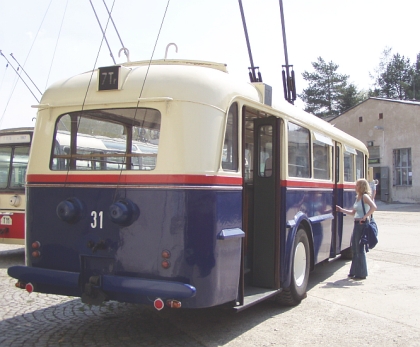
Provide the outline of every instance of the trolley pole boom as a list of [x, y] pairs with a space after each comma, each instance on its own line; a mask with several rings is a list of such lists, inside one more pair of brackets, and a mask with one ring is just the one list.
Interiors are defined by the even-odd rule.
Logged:
[[257, 78], [255, 70], [260, 68], [254, 66], [252, 55], [247, 28], [242, 4], [242, 0], [238, 0], [241, 13], [242, 21], [245, 35], [246, 39], [248, 52], [251, 66], [249, 69], [250, 69], [250, 78], [251, 82], [262, 82], [261, 74], [258, 71], [258, 78]]
[[290, 74], [289, 68], [292, 67], [293, 69], [293, 65], [289, 65], [288, 58], [287, 44], [286, 37], [285, 26], [284, 15], [283, 4], [282, 0], [279, 0], [280, 10], [282, 29], [283, 43], [284, 47], [285, 63], [286, 64], [282, 66], [286, 69], [286, 72], [283, 71], [282, 75], [283, 79], [284, 91], [285, 98], [289, 103], [294, 104], [294, 100], [296, 100], [296, 91], [295, 84], [294, 71]]
[[[101, 30], [104, 38], [109, 50], [111, 58], [112, 58], [114, 65], [116, 65], [116, 61], [115, 60], [111, 49], [105, 34], [105, 31], [103, 29], [93, 4], [91, 0], [90, 1], [90, 3], [95, 14], [95, 16], [97, 20]], [[111, 14], [108, 11], [109, 15]]]

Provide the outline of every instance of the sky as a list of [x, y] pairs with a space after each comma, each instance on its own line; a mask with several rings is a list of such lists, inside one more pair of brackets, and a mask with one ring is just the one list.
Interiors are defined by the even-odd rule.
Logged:
[[[35, 125], [36, 109], [30, 106], [38, 104], [41, 95], [52, 83], [95, 68], [114, 64], [91, 4], [93, 4], [117, 65], [127, 61], [126, 55], [119, 52], [123, 45], [128, 48], [130, 61], [164, 59], [168, 43], [176, 43], [178, 50], [173, 46], [168, 48], [167, 59], [180, 59], [210, 61], [225, 63], [230, 74], [247, 81], [250, 63], [238, 0], [169, 0], [147, 0], [0, 0], [0, 49], [10, 64], [0, 55], [0, 129]], [[378, 66], [383, 50], [388, 47], [414, 62], [420, 50], [418, 39], [418, 17], [420, 2], [415, 0], [400, 0], [396, 2], [381, 0], [283, 0], [283, 4], [289, 64], [294, 66], [298, 95], [307, 86], [302, 77], [303, 71], [313, 71], [312, 63], [319, 57], [339, 65], [337, 73], [349, 75], [349, 82], [354, 83], [359, 89], [368, 90], [374, 82], [370, 77]], [[273, 99], [283, 99], [281, 72], [285, 62], [279, 0], [242, 0], [254, 64], [259, 67], [264, 82], [273, 87]], [[111, 12], [118, 34], [108, 16], [104, 3]], [[25, 73], [20, 68], [22, 78], [14, 71], [18, 66], [13, 56], [23, 68]], [[303, 108], [303, 103], [297, 99], [296, 107]], [[35, 83], [36, 88], [26, 75]]]

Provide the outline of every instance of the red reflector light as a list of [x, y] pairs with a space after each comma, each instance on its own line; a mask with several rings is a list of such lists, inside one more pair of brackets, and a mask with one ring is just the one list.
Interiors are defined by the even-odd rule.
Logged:
[[33, 242], [31, 246], [32, 246], [33, 249], [37, 249], [40, 248], [40, 242], [38, 241], [34, 241], [36, 242]]
[[159, 311], [163, 309], [164, 307], [164, 303], [162, 299], [158, 298], [154, 301], [154, 307]]
[[32, 253], [32, 257], [36, 258], [39, 257], [41, 256], [39, 255], [41, 255], [39, 251], [33, 251]]
[[23, 282], [18, 281], [15, 285], [16, 287], [21, 289], [25, 289], [26, 284]]
[[34, 291], [34, 287], [31, 283], [27, 283], [29, 284], [26, 284], [25, 288], [28, 293], [32, 293]]
[[171, 255], [170, 251], [168, 250], [163, 250], [162, 253], [162, 257], [166, 259], [169, 259]]
[[170, 266], [170, 262], [166, 260], [163, 260], [161, 264], [164, 269], [168, 269]]

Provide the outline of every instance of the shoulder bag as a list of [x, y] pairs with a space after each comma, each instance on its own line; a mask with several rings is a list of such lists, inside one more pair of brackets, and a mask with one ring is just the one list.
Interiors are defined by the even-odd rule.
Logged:
[[[369, 220], [367, 217], [365, 225], [363, 232], [361, 236], [360, 243], [364, 244], [366, 252], [370, 251], [368, 250], [374, 248], [378, 242], [378, 227], [372, 215]], [[364, 215], [366, 215], [366, 212], [363, 199], [362, 197], [362, 204]]]

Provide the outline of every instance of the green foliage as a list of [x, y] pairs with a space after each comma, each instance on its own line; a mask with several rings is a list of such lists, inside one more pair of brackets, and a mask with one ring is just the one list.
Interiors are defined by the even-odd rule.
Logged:
[[[385, 48], [382, 55], [378, 68], [376, 70], [376, 76], [371, 76], [375, 81], [375, 85], [369, 92], [369, 96], [403, 100], [420, 100], [420, 55], [418, 53], [416, 62], [412, 66], [409, 59], [402, 56], [398, 53], [392, 54], [392, 48]], [[416, 93], [416, 87], [419, 91]]]
[[338, 65], [332, 62], [327, 63], [319, 56], [317, 61], [311, 63], [316, 72], [308, 72], [306, 71], [302, 73], [304, 80], [308, 82], [309, 86], [299, 96], [305, 104], [305, 111], [313, 114], [321, 118], [338, 115], [344, 111], [360, 102], [362, 97], [354, 84], [348, 84], [348, 75], [341, 74], [337, 73]]

